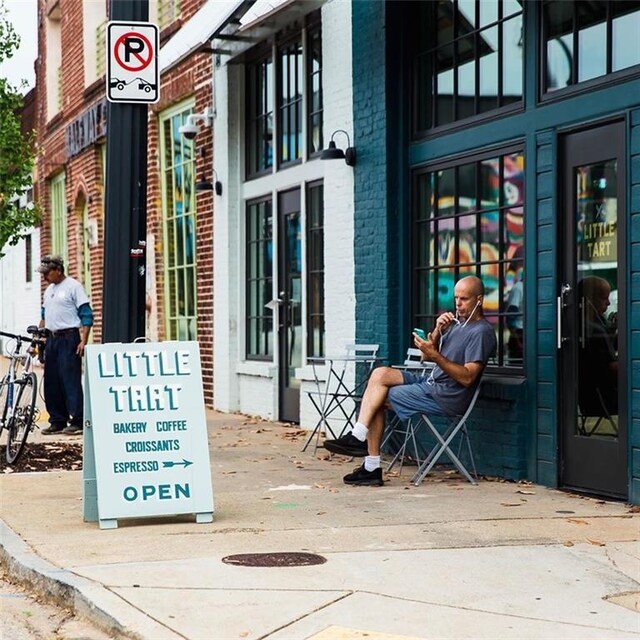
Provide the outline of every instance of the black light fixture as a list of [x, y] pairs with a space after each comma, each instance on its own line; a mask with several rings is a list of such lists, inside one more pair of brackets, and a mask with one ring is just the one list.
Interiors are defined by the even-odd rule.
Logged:
[[[213, 173], [215, 178], [215, 182], [213, 183], [207, 180], [203, 171], [200, 175], [195, 185], [195, 192], [203, 192], [215, 190], [216, 195], [222, 195], [222, 183], [218, 179], [216, 172], [214, 168]], [[205, 150], [206, 149], [202, 148], [200, 154], [203, 159], [205, 158], [206, 154]]]
[[[350, 139], [348, 134], [345, 130], [339, 129], [334, 131], [331, 137], [328, 147], [321, 152], [320, 158], [323, 160], [344, 159], [348, 166], [355, 166], [356, 158], [356, 151], [354, 147], [351, 147]], [[337, 133], [343, 133], [347, 139], [347, 147], [344, 151], [336, 146], [334, 138]]]
[[212, 191], [214, 188], [213, 184], [205, 178], [204, 174], [201, 174], [198, 180], [195, 185], [195, 191], [198, 192]]

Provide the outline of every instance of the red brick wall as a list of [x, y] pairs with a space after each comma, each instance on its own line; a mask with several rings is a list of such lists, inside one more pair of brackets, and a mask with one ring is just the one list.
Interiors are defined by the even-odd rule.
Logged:
[[[162, 202], [160, 180], [160, 165], [158, 137], [158, 114], [169, 107], [191, 97], [195, 100], [195, 112], [203, 112], [206, 107], [212, 107], [211, 86], [212, 63], [210, 54], [196, 53], [190, 58], [177, 65], [162, 76], [159, 102], [153, 106], [153, 113], [149, 125], [148, 231], [154, 234], [156, 242], [157, 311], [163, 319], [165, 310], [164, 295], [164, 257], [162, 247]], [[202, 363], [205, 404], [213, 406], [213, 197], [212, 192], [196, 192], [196, 223], [197, 296], [198, 318], [197, 327]], [[196, 141], [196, 176], [204, 175], [213, 182], [212, 169], [212, 143], [211, 128], [202, 127]], [[164, 324], [160, 322], [161, 332]]]
[[[46, 15], [57, 4], [56, 0], [39, 0], [39, 57], [36, 63], [36, 121], [38, 146], [35, 197], [42, 210], [41, 248], [43, 255], [51, 251], [49, 180], [64, 169], [66, 175], [66, 194], [69, 261], [66, 272], [79, 279], [82, 275], [82, 218], [76, 209], [86, 200], [90, 220], [97, 221], [98, 243], [90, 249], [91, 279], [93, 287], [91, 297], [95, 315], [94, 342], [101, 341], [104, 219], [104, 198], [99, 144], [91, 145], [72, 158], [67, 157], [64, 134], [66, 127], [92, 105], [104, 97], [104, 79], [85, 89], [84, 82], [82, 27], [82, 0], [60, 0], [64, 107], [53, 119], [47, 117], [46, 76]], [[147, 267], [155, 269], [157, 298], [153, 301], [152, 312], [157, 315], [160, 341], [164, 338], [164, 254], [158, 144], [158, 115], [163, 110], [189, 97], [195, 97], [195, 111], [202, 112], [206, 106], [211, 106], [211, 54], [197, 53], [164, 74], [161, 79], [160, 102], [149, 107], [148, 149], [147, 231], [155, 237], [155, 264]], [[197, 194], [197, 242], [198, 338], [202, 355], [205, 401], [211, 407], [213, 400], [213, 197], [210, 191]], [[198, 136], [196, 149], [206, 149], [206, 156], [197, 158], [197, 176], [203, 172], [212, 181], [211, 162], [212, 139], [210, 127]], [[162, 33], [161, 38], [176, 30], [204, 4], [205, 0], [181, 0], [181, 19]]]
[[69, 159], [65, 145], [65, 128], [89, 107], [103, 97], [104, 91], [102, 83], [89, 92], [84, 88], [83, 40], [77, 36], [82, 33], [82, 13], [81, 0], [61, 0], [62, 82], [63, 103], [61, 112], [50, 118], [47, 113], [46, 78], [46, 14], [57, 3], [45, 0], [39, 0], [39, 56], [36, 62], [36, 73], [38, 150], [36, 188], [36, 197], [43, 214], [41, 233], [41, 250], [43, 255], [51, 252], [51, 244], [49, 184], [52, 177], [65, 170], [65, 198], [67, 214], [67, 232], [69, 261], [66, 267], [66, 273], [82, 281], [83, 259], [82, 204], [86, 201], [90, 220], [98, 222], [99, 242], [90, 251], [91, 278], [93, 286], [91, 297], [96, 321], [93, 332], [93, 340], [99, 342], [101, 338], [102, 298], [102, 277], [103, 247], [102, 243], [103, 223], [102, 183], [99, 148], [93, 144], [74, 157]]

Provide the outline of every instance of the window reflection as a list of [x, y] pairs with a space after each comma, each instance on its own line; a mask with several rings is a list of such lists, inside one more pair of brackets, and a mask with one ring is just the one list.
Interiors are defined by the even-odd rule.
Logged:
[[474, 2], [476, 0], [442, 0], [438, 2], [417, 2], [412, 5], [416, 12], [415, 61], [415, 125], [418, 132], [444, 125], [523, 100], [523, 40], [522, 5], [515, 1]]
[[454, 283], [463, 275], [475, 274], [481, 276], [486, 287], [485, 310], [497, 333], [499, 348], [495, 364], [508, 367], [521, 367], [523, 363], [524, 219], [524, 157], [522, 153], [510, 153], [418, 174], [415, 181], [415, 208], [412, 213], [414, 242], [412, 255], [413, 279], [413, 320], [416, 326], [432, 326], [438, 314], [451, 309]]
[[270, 359], [273, 354], [273, 327], [272, 312], [264, 306], [273, 298], [272, 270], [273, 272], [272, 203], [270, 199], [247, 204], [246, 217], [246, 253], [247, 259], [246, 272], [247, 276], [246, 287], [246, 355], [248, 359]]
[[247, 125], [248, 129], [247, 142], [247, 172], [249, 176], [258, 174], [272, 167], [273, 163], [273, 65], [271, 57], [267, 57], [253, 64], [247, 65]]
[[615, 13], [624, 12], [613, 19], [612, 30], [612, 43], [613, 47], [612, 56], [612, 71], [618, 71], [640, 63], [640, 7], [632, 5], [637, 5], [637, 3], [617, 3], [614, 8]]
[[324, 296], [324, 190], [322, 182], [308, 185], [307, 192], [307, 221], [306, 228], [307, 252], [307, 357], [322, 357], [325, 352], [325, 319]]
[[279, 148], [279, 162], [284, 163], [293, 161], [301, 158], [302, 148], [302, 59], [302, 41], [295, 41], [279, 49], [278, 53], [279, 75], [279, 93], [278, 97], [279, 113], [279, 125], [281, 133], [281, 142]]
[[195, 165], [193, 141], [188, 140], [178, 132], [179, 127], [184, 124], [192, 110], [186, 109], [174, 115], [161, 119], [161, 138], [163, 142], [163, 154], [161, 159], [163, 180], [163, 204], [164, 210], [166, 282], [166, 334], [168, 339], [182, 339], [189, 340], [197, 338], [196, 266], [194, 165]]
[[544, 48], [546, 70], [544, 92], [556, 91], [577, 83], [593, 79], [640, 64], [640, 0], [629, 0], [618, 2], [593, 1], [587, 2], [568, 2], [564, 0], [545, 0], [543, 7]]

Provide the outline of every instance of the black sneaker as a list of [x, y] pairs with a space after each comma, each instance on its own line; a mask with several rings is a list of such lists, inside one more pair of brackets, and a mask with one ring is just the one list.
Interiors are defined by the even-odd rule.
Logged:
[[42, 430], [41, 433], [45, 435], [50, 435], [58, 433], [61, 433], [66, 427], [67, 426], [63, 424], [61, 425], [51, 424], [50, 426]]
[[382, 473], [382, 468], [380, 467], [372, 471], [367, 471], [363, 465], [357, 468], [351, 473], [344, 476], [343, 480], [345, 484], [371, 486], [383, 486], [384, 483]]
[[65, 435], [79, 435], [83, 433], [83, 429], [82, 426], [71, 424], [62, 430], [62, 434]]
[[325, 440], [323, 444], [324, 448], [333, 453], [355, 457], [363, 457], [368, 454], [368, 450], [366, 441], [361, 441], [352, 435], [352, 432], [340, 437], [341, 438]]

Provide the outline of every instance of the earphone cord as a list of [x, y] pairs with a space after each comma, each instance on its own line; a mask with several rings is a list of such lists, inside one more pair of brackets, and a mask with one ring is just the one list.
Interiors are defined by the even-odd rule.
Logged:
[[[475, 313], [475, 312], [480, 304], [480, 300], [478, 300], [471, 313], [462, 326], [461, 324], [461, 328], [465, 327], [471, 319]], [[427, 380], [427, 384], [433, 385], [435, 383], [434, 376], [435, 365], [431, 370], [430, 374]], [[441, 335], [439, 343], [439, 347], [441, 350], [445, 336], [448, 335], [448, 331], [446, 334]], [[456, 317], [456, 321], [459, 327], [460, 323]]]

